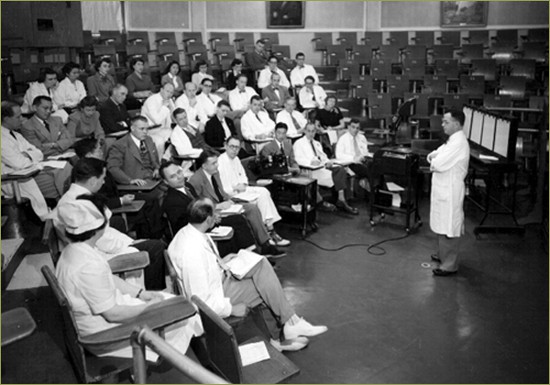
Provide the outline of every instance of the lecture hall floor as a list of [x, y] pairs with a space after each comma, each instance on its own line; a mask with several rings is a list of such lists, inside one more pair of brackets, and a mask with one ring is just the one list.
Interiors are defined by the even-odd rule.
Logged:
[[[425, 225], [416, 233], [405, 239], [384, 244], [385, 255], [369, 255], [364, 247], [348, 248], [338, 252], [322, 251], [305, 242], [294, 241], [277, 271], [289, 298], [299, 313], [311, 321], [328, 325], [330, 331], [313, 339], [304, 351], [287, 354], [301, 369], [301, 373], [289, 381], [296, 383], [548, 383], [548, 260], [538, 226], [529, 226], [524, 238], [512, 235], [493, 235], [477, 241], [471, 232], [478, 213], [467, 207], [467, 227], [459, 275], [454, 277], [433, 277], [431, 270], [420, 266], [425, 262], [429, 263], [435, 240], [428, 226], [427, 200], [421, 205]], [[47, 288], [4, 293], [2, 301], [4, 311], [16, 306], [27, 306], [37, 321], [38, 329], [31, 337], [2, 349], [2, 383], [72, 383], [76, 381], [69, 363], [63, 356], [59, 317], [53, 310], [55, 305]], [[360, 204], [361, 215], [344, 220], [342, 214], [320, 213], [320, 230], [308, 238], [326, 248], [361, 242], [370, 243], [402, 235], [402, 227], [383, 224], [371, 229], [365, 206]], [[179, 383], [188, 381], [172, 369], [161, 374], [154, 372], [148, 380], [152, 383]], [[290, 226], [282, 225], [282, 235], [298, 237]]]

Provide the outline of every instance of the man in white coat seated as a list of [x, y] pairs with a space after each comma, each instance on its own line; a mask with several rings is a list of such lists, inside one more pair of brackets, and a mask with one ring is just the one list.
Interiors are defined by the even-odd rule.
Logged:
[[300, 89], [299, 96], [299, 100], [300, 104], [303, 108], [308, 110], [318, 108], [322, 109], [325, 106], [327, 94], [322, 87], [316, 84], [314, 78], [311, 76], [307, 76], [305, 79], [305, 85]]
[[296, 161], [301, 168], [305, 168], [309, 177], [317, 180], [319, 185], [330, 188], [334, 188], [338, 195], [336, 206], [343, 211], [354, 215], [358, 215], [358, 210], [348, 204], [345, 195], [345, 190], [347, 186], [347, 173], [345, 169], [333, 163], [323, 151], [321, 143], [313, 139], [316, 132], [315, 123], [308, 123], [304, 131], [305, 136], [297, 140], [293, 146]]
[[218, 159], [218, 168], [224, 191], [232, 198], [239, 198], [238, 194], [243, 193], [255, 198], [253, 202], [257, 205], [272, 241], [275, 246], [288, 246], [291, 242], [282, 238], [274, 229], [274, 223], [282, 220], [268, 190], [264, 187], [256, 186], [249, 186], [249, 182], [245, 171], [240, 160], [237, 156], [241, 147], [241, 141], [235, 136], [230, 136], [225, 143], [225, 153], [221, 154]]
[[[75, 319], [80, 335], [85, 336], [112, 328], [137, 316], [152, 305], [174, 295], [155, 291], [144, 290], [138, 286], [133, 285], [112, 274], [109, 265], [95, 246], [108, 226], [108, 218], [100, 202], [94, 196], [86, 196], [59, 206], [59, 219], [71, 243], [62, 252], [56, 268], [55, 276], [74, 310]], [[182, 354], [186, 353], [192, 337], [203, 334], [202, 325], [198, 316], [194, 316], [186, 320], [181, 321], [165, 329], [165, 340]], [[106, 356], [132, 358], [132, 348], [128, 346], [102, 355]], [[147, 348], [146, 359], [152, 362], [158, 358], [157, 354]]]
[[248, 79], [246, 75], [240, 74], [236, 81], [236, 87], [230, 91], [228, 97], [230, 106], [233, 112], [233, 119], [242, 117], [248, 110], [250, 106], [250, 101], [253, 96], [258, 94], [252, 87], [247, 86]]
[[433, 270], [433, 274], [437, 276], [446, 276], [456, 274], [458, 267], [458, 259], [461, 243], [461, 237], [464, 232], [464, 214], [463, 205], [465, 193], [465, 187], [464, 180], [467, 174], [470, 155], [470, 151], [468, 141], [463, 131], [465, 116], [461, 110], [452, 110], [444, 114], [442, 124], [445, 134], [449, 136], [447, 142], [431, 153], [427, 157], [432, 175], [432, 183], [430, 213], [430, 226], [433, 232], [437, 234], [438, 246], [438, 253], [431, 256], [432, 260], [440, 263], [439, 267]]
[[190, 203], [188, 210], [189, 224], [178, 231], [168, 248], [169, 256], [175, 267], [178, 278], [187, 298], [196, 295], [200, 298], [221, 317], [236, 316], [245, 316], [248, 310], [263, 303], [267, 305], [283, 327], [284, 341], [279, 340], [279, 326], [270, 329], [271, 338], [270, 343], [280, 351], [300, 350], [309, 344], [307, 338], [327, 332], [327, 326], [315, 326], [298, 316], [286, 298], [278, 278], [267, 259], [263, 257], [240, 279], [233, 276], [226, 263], [237, 256], [231, 253], [222, 260], [213, 241], [206, 233], [216, 222], [214, 204], [209, 198], [203, 198]]
[[268, 61], [268, 66], [261, 70], [258, 79], [258, 88], [262, 89], [271, 84], [271, 78], [272, 74], [280, 74], [280, 86], [287, 87], [285, 88], [290, 88], [290, 83], [284, 71], [278, 68], [278, 64], [279, 60], [276, 56], [271, 56]]
[[191, 82], [187, 82], [184, 89], [184, 93], [176, 99], [175, 104], [175, 108], [181, 108], [185, 110], [187, 114], [188, 124], [195, 130], [200, 133], [204, 132], [205, 124], [209, 118], [199, 116], [199, 113], [197, 109], [197, 86]]
[[371, 162], [369, 162], [373, 155], [368, 148], [369, 144], [372, 145], [360, 131], [360, 121], [354, 118], [349, 121], [347, 132], [340, 137], [336, 146], [336, 159], [345, 162], [352, 162], [347, 167], [356, 175], [360, 181], [360, 185], [365, 189], [368, 184], [368, 179], [370, 175]]
[[209, 119], [213, 117], [216, 114], [218, 102], [222, 100], [221, 97], [211, 92], [213, 85], [213, 81], [208, 78], [204, 78], [201, 83], [202, 91], [196, 98], [197, 102], [196, 107], [197, 113], [203, 124], [205, 125]]
[[298, 52], [295, 57], [297, 65], [292, 70], [290, 74], [290, 80], [293, 87], [300, 87], [304, 86], [306, 77], [311, 75], [314, 79], [314, 83], [317, 84], [319, 83], [319, 79], [314, 67], [308, 64], [305, 64], [305, 56], [303, 52]]
[[303, 115], [302, 113], [296, 110], [297, 103], [295, 98], [289, 98], [284, 101], [284, 109], [278, 113], [276, 119], [276, 123], [285, 123], [288, 128], [287, 136], [290, 138], [295, 138], [299, 136], [303, 135], [304, 130], [307, 123], [307, 119]]
[[159, 92], [148, 97], [145, 101], [141, 109], [141, 115], [145, 116], [150, 124], [153, 126], [160, 126], [156, 128], [150, 129], [148, 134], [153, 140], [157, 149], [160, 158], [164, 153], [165, 142], [169, 139], [172, 132], [171, 126], [172, 122], [172, 114], [175, 109], [175, 105], [172, 99], [174, 91], [174, 87], [172, 83], [166, 83], [161, 88]]
[[257, 94], [251, 98], [250, 105], [250, 109], [241, 117], [241, 132], [244, 139], [252, 142], [256, 142], [257, 150], [258, 152], [274, 135], [275, 122], [271, 120], [267, 112], [262, 107], [262, 100]]

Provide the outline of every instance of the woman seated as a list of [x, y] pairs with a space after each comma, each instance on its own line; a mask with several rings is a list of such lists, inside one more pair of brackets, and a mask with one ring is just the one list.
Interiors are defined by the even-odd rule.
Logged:
[[132, 59], [131, 64], [133, 71], [126, 79], [126, 86], [128, 90], [128, 97], [126, 101], [126, 105], [129, 110], [141, 108], [142, 102], [153, 93], [154, 87], [150, 77], [143, 73], [145, 64], [144, 59], [140, 57]]
[[113, 77], [109, 72], [111, 71], [111, 60], [107, 57], [102, 57], [96, 61], [94, 67], [96, 72], [94, 75], [87, 78], [87, 85], [88, 95], [96, 97], [101, 104], [108, 99], [116, 83], [115, 79]]
[[69, 120], [67, 126], [68, 131], [75, 137], [77, 141], [84, 138], [93, 137], [103, 142], [105, 134], [99, 120], [99, 113], [97, 110], [98, 102], [96, 98], [92, 96], [87, 96], [80, 101], [78, 110], [74, 112], [69, 116]]
[[315, 121], [317, 132], [315, 139], [321, 142], [325, 151], [331, 157], [333, 152], [332, 148], [335, 143], [337, 143], [339, 136], [345, 132], [345, 125], [344, 118], [340, 110], [336, 105], [337, 99], [333, 94], [326, 97], [324, 107], [316, 109], [312, 114], [312, 120]]
[[207, 73], [208, 68], [208, 64], [205, 60], [201, 60], [196, 63], [191, 79], [191, 82], [195, 84], [200, 91], [201, 87], [201, 84], [203, 79], [207, 78], [213, 81], [214, 83], [214, 77], [210, 74]]
[[[63, 204], [58, 209], [59, 218], [66, 230], [66, 234], [71, 243], [62, 252], [56, 268], [56, 276], [71, 305], [78, 329], [82, 336], [93, 334], [114, 327], [139, 315], [149, 306], [171, 296], [165, 293], [145, 290], [130, 284], [113, 274], [105, 258], [94, 246], [105, 230], [108, 223], [105, 213], [105, 207], [98, 196], [81, 196], [75, 201]], [[191, 338], [202, 333], [202, 326], [197, 316], [178, 323], [166, 329], [165, 340], [184, 355]], [[105, 354], [106, 356], [133, 357], [130, 346]], [[153, 352], [147, 349], [147, 360], [155, 360], [158, 356]]]
[[176, 98], [183, 94], [184, 87], [183, 82], [180, 76], [181, 68], [179, 62], [174, 60], [169, 63], [165, 69], [162, 75], [161, 82], [161, 87], [168, 83], [172, 83], [174, 86], [174, 97]]
[[73, 112], [77, 109], [80, 102], [87, 94], [83, 83], [79, 79], [81, 72], [81, 68], [79, 64], [73, 62], [69, 62], [61, 69], [65, 77], [58, 85], [53, 94], [53, 99], [58, 108], [63, 108], [69, 114]]

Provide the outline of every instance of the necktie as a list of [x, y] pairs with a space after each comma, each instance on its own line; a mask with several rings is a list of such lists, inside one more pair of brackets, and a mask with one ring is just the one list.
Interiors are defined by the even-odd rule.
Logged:
[[315, 157], [317, 157], [319, 160], [319, 157], [316, 150], [313, 140], [310, 140], [310, 144], [313, 150]]
[[284, 156], [286, 156], [284, 149], [284, 145], [281, 141], [279, 144], [280, 153]]
[[279, 73], [275, 70], [270, 71], [272, 72], [272, 74], [276, 75]]
[[259, 122], [263, 124], [263, 123], [260, 118], [258, 114], [256, 113], [255, 115]]
[[354, 148], [356, 158], [361, 156], [361, 152], [359, 146], [359, 144], [357, 138], [357, 134], [353, 139], [354, 143]]
[[292, 121], [296, 129], [296, 130], [300, 130], [300, 126], [298, 122], [295, 117], [294, 117], [292, 113], [289, 115], [291, 115]]
[[211, 180], [214, 190], [219, 202], [223, 202], [224, 200], [224, 198], [219, 188], [216, 178], [215, 178], [213, 174], [211, 177]]
[[44, 121], [44, 125], [46, 129], [50, 132], [51, 132], [50, 129], [49, 123], [46, 121]]
[[207, 98], [214, 104], [215, 104], [211, 96], [210, 95], [209, 93], [207, 96]]
[[15, 134], [11, 129], [10, 131], [10, 135], [16, 140], [17, 140], [17, 138]]
[[222, 270], [225, 272], [229, 270], [229, 267], [224, 263], [220, 257], [217, 249], [214, 243], [211, 238], [207, 235], [205, 234], [206, 239], [209, 246], [211, 250], [216, 256], [217, 262]]
[[140, 153], [142, 154], [147, 152], [147, 148], [144, 140], [141, 140], [140, 143]]

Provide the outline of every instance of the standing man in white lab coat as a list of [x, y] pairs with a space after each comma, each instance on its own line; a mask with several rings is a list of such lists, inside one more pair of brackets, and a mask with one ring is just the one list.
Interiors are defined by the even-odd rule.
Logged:
[[442, 124], [445, 134], [449, 136], [447, 142], [431, 153], [427, 157], [432, 173], [432, 183], [430, 217], [430, 226], [433, 232], [437, 234], [438, 242], [438, 253], [431, 256], [432, 260], [440, 263], [439, 267], [433, 270], [433, 274], [437, 276], [447, 276], [456, 274], [458, 267], [458, 256], [460, 251], [461, 237], [464, 232], [464, 217], [463, 204], [465, 193], [465, 187], [464, 180], [467, 174], [470, 154], [469, 144], [462, 129], [465, 121], [465, 114], [459, 110], [451, 110], [444, 114]]

